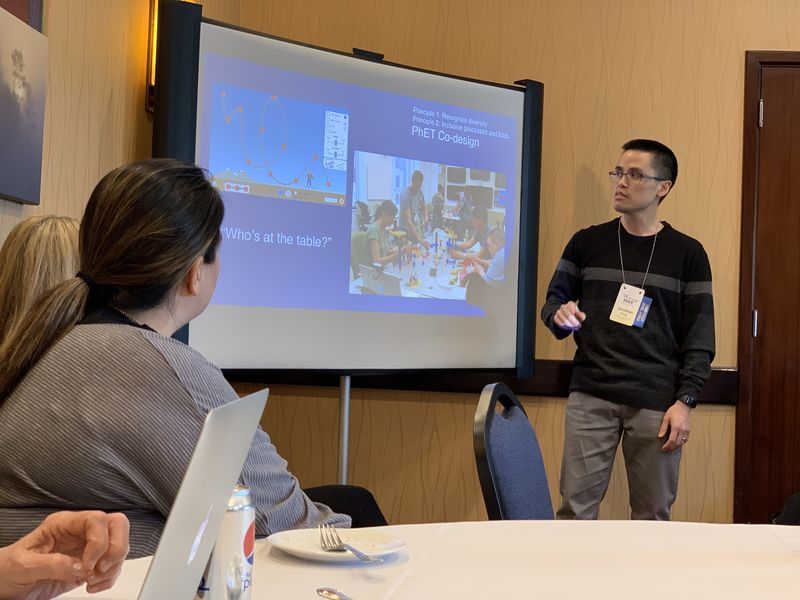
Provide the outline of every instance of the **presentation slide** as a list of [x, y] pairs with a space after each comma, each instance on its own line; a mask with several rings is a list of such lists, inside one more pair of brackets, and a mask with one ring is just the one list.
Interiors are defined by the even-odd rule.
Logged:
[[[210, 308], [190, 326], [189, 341], [222, 367], [359, 369], [513, 367], [516, 342], [519, 198], [523, 93], [516, 90], [384, 65], [204, 23], [201, 32], [196, 149], [196, 162], [208, 169], [226, 204], [221, 251], [222, 269]], [[321, 351], [309, 354], [309, 334]], [[282, 335], [280, 350], [268, 347]]]

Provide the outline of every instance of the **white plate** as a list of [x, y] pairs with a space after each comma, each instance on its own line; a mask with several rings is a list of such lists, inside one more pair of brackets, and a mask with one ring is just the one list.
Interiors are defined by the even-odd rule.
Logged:
[[[316, 561], [329, 562], [348, 562], [359, 561], [350, 551], [338, 552], [327, 552], [321, 549], [318, 529], [314, 528], [283, 531], [270, 535], [267, 539], [272, 545], [287, 553], [297, 557]], [[371, 556], [380, 557], [386, 556], [396, 553], [405, 546], [405, 541], [401, 539], [378, 530], [364, 529], [336, 529], [344, 543], [350, 543], [359, 550]]]

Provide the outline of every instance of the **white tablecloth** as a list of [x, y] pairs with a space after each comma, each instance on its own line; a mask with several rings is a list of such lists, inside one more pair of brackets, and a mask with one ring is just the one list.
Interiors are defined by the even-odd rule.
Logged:
[[[621, 521], [565, 522], [509, 521], [391, 526], [382, 529], [407, 541], [406, 547], [397, 555], [375, 564], [343, 564], [313, 563], [291, 557], [264, 541], [257, 546], [252, 600], [314, 599], [316, 587], [332, 586], [358, 600], [474, 598], [611, 599], [636, 598], [682, 600], [708, 598], [715, 599], [800, 598], [800, 527], [753, 525], [723, 525]], [[134, 599], [150, 559], [128, 561], [115, 588], [101, 595], [88, 596], [76, 591], [64, 598]]]

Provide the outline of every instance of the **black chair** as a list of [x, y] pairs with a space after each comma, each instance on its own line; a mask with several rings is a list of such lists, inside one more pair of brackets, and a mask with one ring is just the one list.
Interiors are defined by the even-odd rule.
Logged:
[[789, 496], [781, 512], [774, 514], [772, 520], [773, 524], [782, 525], [792, 525], [796, 526], [800, 525], [800, 493], [796, 493]]
[[467, 274], [463, 282], [465, 289], [465, 298], [467, 303], [476, 306], [483, 308], [487, 313], [492, 307], [492, 305], [497, 303], [497, 290], [493, 288], [476, 272], [472, 272]]
[[372, 217], [370, 214], [369, 206], [365, 203], [361, 201], [355, 201], [354, 204], [357, 210], [357, 223], [359, 231], [366, 231], [367, 227], [372, 221]]
[[306, 488], [302, 490], [312, 501], [325, 504], [335, 512], [349, 515], [352, 520], [352, 528], [384, 526], [388, 524], [386, 519], [370, 490], [358, 486], [339, 484]]
[[554, 515], [545, 470], [537, 437], [521, 404], [512, 391], [503, 383], [486, 385], [481, 395], [474, 419], [473, 440], [479, 479], [488, 515], [490, 520], [553, 519]]

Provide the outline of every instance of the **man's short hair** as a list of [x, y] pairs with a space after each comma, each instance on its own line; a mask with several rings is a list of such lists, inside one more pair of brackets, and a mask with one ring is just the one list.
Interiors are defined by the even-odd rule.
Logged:
[[488, 221], [488, 211], [486, 207], [482, 206], [473, 206], [471, 213], [471, 218], [479, 220], [485, 223]]
[[654, 140], [644, 139], [635, 139], [627, 142], [622, 146], [623, 151], [637, 151], [650, 153], [653, 156], [652, 163], [658, 177], [671, 181], [674, 187], [678, 173], [678, 165], [676, 156], [671, 149], [662, 143]]
[[424, 177], [423, 173], [419, 170], [414, 170], [412, 173], [411, 177], [412, 181], [413, 181], [418, 178], [421, 182], [424, 178]]

